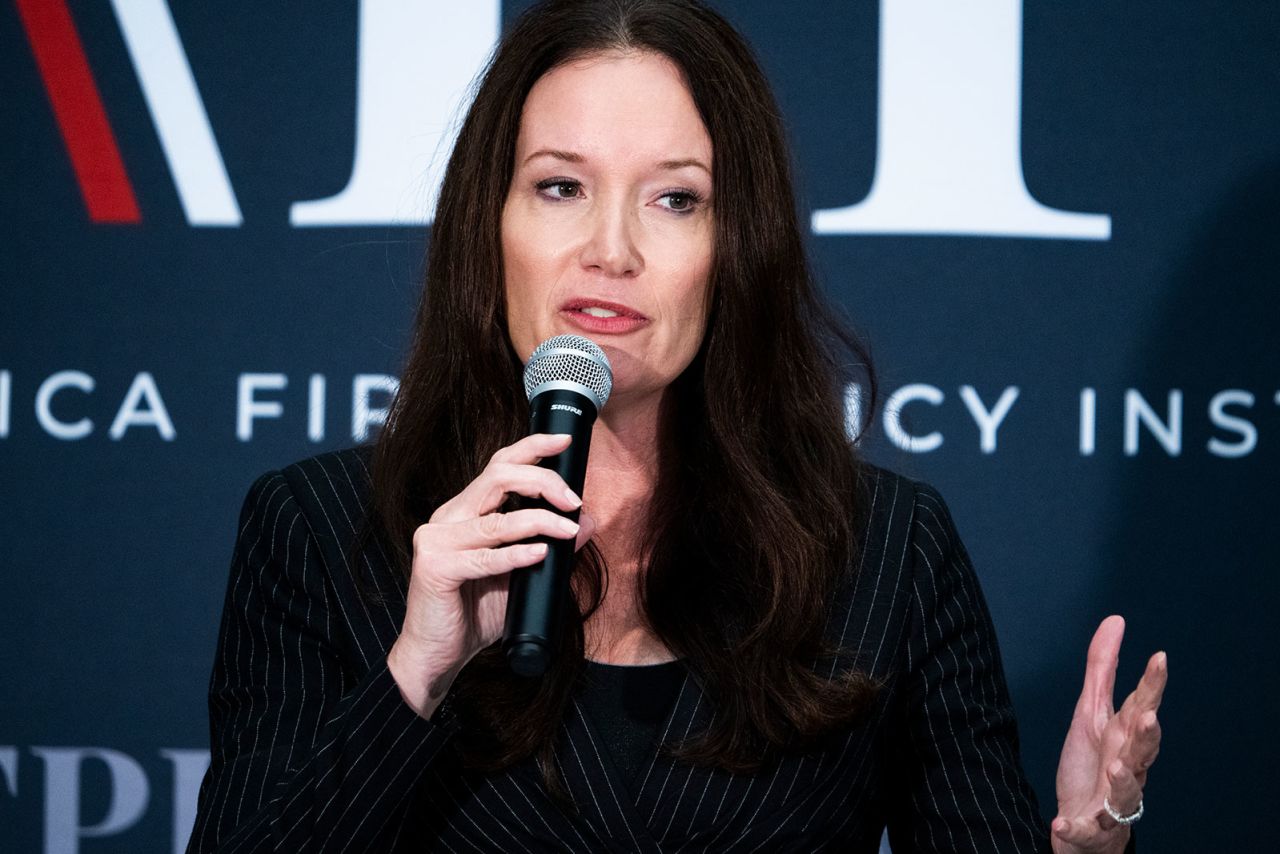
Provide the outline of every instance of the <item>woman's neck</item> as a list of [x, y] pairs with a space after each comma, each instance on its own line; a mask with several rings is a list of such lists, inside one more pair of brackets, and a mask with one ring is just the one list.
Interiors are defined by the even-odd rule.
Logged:
[[612, 400], [594, 427], [584, 494], [584, 511], [591, 515], [597, 526], [592, 540], [603, 556], [609, 576], [606, 596], [585, 628], [588, 657], [598, 661], [633, 664], [668, 660], [671, 654], [649, 631], [640, 605], [641, 557], [670, 423], [668, 401], [661, 399], [634, 403], [624, 400]]
[[622, 566], [635, 563], [646, 528], [651, 500], [656, 486], [669, 423], [669, 403], [666, 396], [653, 395], [642, 400], [612, 400], [594, 426], [583, 497], [585, 510], [591, 514], [597, 525], [595, 539], [608, 561], [618, 560]]

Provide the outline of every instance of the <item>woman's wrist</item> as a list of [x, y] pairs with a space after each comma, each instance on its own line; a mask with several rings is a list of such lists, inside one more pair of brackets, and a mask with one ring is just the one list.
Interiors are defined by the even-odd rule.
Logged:
[[396, 683], [405, 702], [422, 718], [430, 719], [442, 703], [460, 667], [455, 664], [442, 665], [413, 654], [402, 641], [398, 640], [387, 653], [387, 667]]

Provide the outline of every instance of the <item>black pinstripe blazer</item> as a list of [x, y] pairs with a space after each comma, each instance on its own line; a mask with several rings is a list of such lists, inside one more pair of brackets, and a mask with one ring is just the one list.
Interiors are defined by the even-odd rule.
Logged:
[[[931, 488], [868, 466], [872, 505], [860, 568], [833, 603], [828, 635], [857, 652], [857, 664], [886, 684], [863, 724], [829, 739], [823, 749], [785, 758], [755, 776], [678, 765], [655, 753], [633, 796], [577, 703], [560, 727], [555, 757], [579, 811], [571, 815], [550, 800], [531, 761], [494, 776], [463, 769], [451, 749], [452, 727], [419, 718], [402, 700], [384, 659], [403, 622], [403, 595], [384, 605], [369, 605], [357, 594], [348, 554], [367, 494], [367, 454], [352, 449], [314, 458], [262, 476], [251, 488], [242, 512], [210, 687], [212, 763], [202, 785], [189, 852], [413, 851], [490, 852], [603, 851], [681, 852], [876, 851], [886, 825], [895, 852], [1047, 852], [1047, 831], [1020, 765], [1015, 724], [992, 624], [976, 577], [943, 501]], [[716, 705], [689, 673], [664, 726], [664, 739], [676, 740], [708, 723]], [[375, 552], [367, 569], [391, 578], [391, 566]]]

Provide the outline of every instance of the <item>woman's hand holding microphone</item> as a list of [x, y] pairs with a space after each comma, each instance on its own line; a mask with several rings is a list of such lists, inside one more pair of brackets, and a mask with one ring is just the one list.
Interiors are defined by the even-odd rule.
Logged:
[[536, 535], [575, 540], [579, 549], [593, 534], [594, 522], [583, 512], [579, 524], [545, 509], [525, 509], [504, 513], [497, 511], [510, 494], [542, 499], [567, 512], [578, 508], [582, 503], [556, 472], [536, 466], [538, 460], [561, 453], [571, 444], [568, 435], [533, 434], [496, 452], [484, 470], [460, 494], [441, 505], [415, 533], [405, 620], [400, 635], [387, 655], [388, 666], [405, 699], [423, 718], [432, 716], [457, 674], [474, 655], [497, 640], [503, 632], [510, 570], [535, 564], [544, 557], [546, 545], [519, 543]]

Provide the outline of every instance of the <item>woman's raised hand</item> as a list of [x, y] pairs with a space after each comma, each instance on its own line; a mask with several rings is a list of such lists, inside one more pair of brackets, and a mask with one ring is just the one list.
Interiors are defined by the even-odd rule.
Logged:
[[432, 715], [456, 675], [473, 656], [499, 638], [504, 625], [509, 571], [536, 563], [546, 554], [546, 545], [518, 542], [538, 535], [567, 539], [575, 536], [578, 549], [590, 538], [595, 525], [584, 512], [577, 523], [544, 509], [523, 509], [505, 513], [497, 511], [510, 494], [542, 499], [565, 511], [576, 510], [582, 503], [556, 472], [535, 465], [540, 459], [563, 452], [571, 443], [568, 435], [534, 434], [498, 451], [483, 471], [458, 495], [441, 505], [426, 523], [415, 531], [405, 619], [400, 635], [388, 654], [388, 666], [406, 701], [424, 718]]
[[1130, 832], [1105, 810], [1103, 800], [1122, 817], [1137, 812], [1148, 772], [1158, 753], [1161, 735], [1157, 712], [1167, 680], [1167, 660], [1163, 651], [1152, 655], [1136, 689], [1128, 696], [1117, 713], [1112, 704], [1119, 650], [1125, 626], [1122, 617], [1110, 616], [1100, 624], [1089, 647], [1084, 683], [1064, 745], [1057, 774], [1058, 815], [1051, 824], [1053, 850], [1059, 854], [1086, 852], [1120, 854], [1127, 844]]

